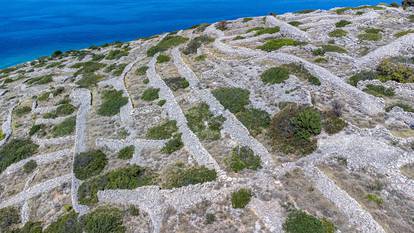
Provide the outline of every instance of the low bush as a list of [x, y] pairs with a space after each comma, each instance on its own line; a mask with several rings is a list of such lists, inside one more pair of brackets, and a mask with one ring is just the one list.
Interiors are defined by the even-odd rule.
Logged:
[[183, 53], [187, 55], [189, 54], [193, 54], [197, 53], [198, 48], [200, 48], [203, 44], [207, 44], [212, 42], [215, 40], [209, 36], [203, 35], [201, 36], [196, 37], [189, 42], [187, 46], [183, 49]]
[[276, 33], [280, 31], [280, 27], [276, 26], [275, 27], [265, 28], [257, 30], [256, 31], [255, 36], [257, 36], [265, 34], [272, 34]]
[[414, 33], [414, 30], [412, 29], [408, 29], [410, 30], [405, 30], [395, 33], [394, 36], [398, 38], [409, 34]]
[[15, 229], [9, 233], [42, 233], [42, 226], [41, 222], [30, 222], [30, 221], [26, 223], [25, 224], [21, 229]]
[[189, 128], [202, 140], [215, 140], [220, 139], [221, 135], [220, 132], [222, 128], [222, 125], [225, 120], [223, 116], [214, 116], [209, 110], [209, 106], [204, 103], [203, 103], [191, 108], [187, 111], [185, 115], [188, 123]]
[[253, 18], [247, 17], [242, 19], [244, 20], [243, 21], [241, 21], [245, 23], [250, 21], [254, 19]]
[[231, 112], [234, 113], [240, 112], [244, 110], [245, 110], [245, 105], [249, 104], [249, 98], [250, 92], [247, 90], [240, 88], [230, 88], [224, 87], [226, 88], [219, 88], [212, 91], [212, 93], [219, 102], [227, 109]]
[[236, 113], [236, 116], [241, 123], [248, 129], [251, 135], [256, 136], [260, 134], [263, 130], [269, 127], [271, 121], [270, 114], [265, 111], [259, 109], [251, 108], [246, 109], [246, 110]]
[[83, 75], [88, 74], [92, 74], [97, 71], [106, 66], [105, 64], [92, 61], [87, 61], [89, 62], [83, 62], [77, 63], [70, 67], [70, 68], [79, 69], [75, 72], [74, 76], [77, 76], [83, 74]]
[[147, 50], [147, 56], [150, 56], [148, 57], [155, 55], [156, 53], [163, 52], [171, 48], [179, 45], [184, 43], [189, 39], [181, 36], [177, 36], [169, 35], [164, 38], [155, 46], [154, 46]]
[[123, 72], [125, 68], [128, 64], [124, 63], [120, 63], [122, 64], [111, 64], [110, 66], [106, 67], [105, 72], [112, 72], [112, 74], [116, 76], [120, 76]]
[[352, 22], [345, 20], [341, 20], [339, 21], [334, 25], [338, 28], [343, 27], [344, 27], [348, 25], [352, 24]]
[[371, 202], [373, 202], [380, 206], [381, 205], [384, 203], [383, 199], [379, 196], [375, 194], [367, 194], [366, 198]]
[[172, 137], [178, 130], [178, 128], [175, 120], [171, 120], [166, 122], [160, 124], [160, 125], [152, 127], [153, 128], [148, 129], [146, 136], [148, 139], [159, 140], [168, 139]]
[[45, 92], [41, 94], [37, 97], [37, 100], [43, 102], [41, 101], [45, 101], [49, 99], [50, 93], [51, 92]]
[[336, 45], [330, 44], [325, 44], [327, 45], [322, 45], [322, 47], [313, 51], [313, 55], [317, 56], [321, 56], [325, 54], [327, 52], [347, 53], [347, 51], [346, 49]]
[[306, 9], [304, 10], [300, 10], [295, 12], [295, 13], [300, 14], [304, 14], [311, 13], [317, 10], [311, 9]]
[[363, 91], [364, 91], [372, 95], [379, 97], [390, 97], [395, 95], [394, 89], [392, 88], [387, 88], [381, 85], [378, 85], [368, 84]]
[[82, 226], [81, 224], [78, 220], [78, 214], [74, 211], [72, 211], [60, 217], [54, 222], [47, 227], [44, 231], [44, 233], [82, 233]]
[[172, 59], [168, 56], [163, 54], [160, 54], [157, 58], [157, 63], [165, 63], [170, 61]]
[[162, 99], [158, 101], [157, 104], [159, 106], [163, 106], [166, 102], [166, 100]]
[[235, 208], [240, 209], [245, 207], [250, 202], [252, 195], [251, 190], [243, 188], [237, 191], [232, 193], [231, 198], [232, 207]]
[[178, 163], [166, 169], [165, 173], [161, 176], [161, 187], [167, 189], [177, 188], [185, 186], [191, 185], [208, 182], [215, 180], [217, 178], [217, 174], [215, 170], [209, 169], [203, 166], [198, 166], [186, 167], [183, 163]]
[[7, 144], [3, 145], [0, 149], [0, 174], [9, 166], [14, 163], [18, 162], [22, 160], [30, 157], [37, 152], [39, 146], [38, 145], [33, 143], [30, 139], [11, 139]]
[[257, 169], [261, 168], [261, 162], [260, 157], [255, 155], [254, 153], [249, 147], [245, 146], [236, 146], [231, 152], [230, 157], [226, 158], [225, 162], [230, 169], [235, 172], [239, 172], [245, 169], [257, 170]]
[[319, 219], [303, 211], [299, 210], [294, 210], [289, 213], [283, 225], [283, 228], [286, 233], [335, 233], [335, 227], [329, 220], [325, 219]]
[[290, 38], [277, 38], [279, 39], [274, 39], [268, 40], [262, 45], [257, 48], [268, 52], [269, 52], [277, 50], [285, 46], [297, 46], [303, 44], [303, 43]]
[[323, 119], [323, 127], [326, 132], [331, 135], [339, 132], [344, 128], [348, 125], [347, 124], [344, 120], [339, 117], [334, 113], [330, 111], [325, 113]]
[[89, 213], [82, 218], [83, 226], [85, 233], [124, 233], [126, 230], [125, 226], [123, 226], [123, 215], [121, 211], [115, 208], [101, 207]]
[[275, 67], [268, 69], [261, 74], [261, 79], [264, 83], [271, 84], [278, 84], [282, 83], [289, 78], [289, 71], [287, 68], [281, 67]]
[[62, 104], [57, 107], [56, 110], [45, 114], [43, 117], [46, 118], [55, 118], [69, 115], [73, 113], [76, 109], [73, 105], [69, 104]]
[[102, 96], [102, 102], [98, 109], [97, 113], [100, 115], [105, 116], [113, 116], [119, 113], [122, 106], [126, 105], [128, 102], [128, 97], [124, 97], [123, 95], [123, 91], [118, 91], [113, 89], [111, 90], [107, 90], [103, 91]]
[[4, 132], [3, 133], [2, 129], [0, 129], [0, 141], [4, 140], [6, 136]]
[[189, 82], [184, 78], [180, 77], [175, 77], [173, 78], [169, 78], [164, 80], [168, 87], [174, 91], [176, 91], [180, 89], [184, 89], [188, 87], [189, 86]]
[[343, 37], [347, 35], [348, 33], [348, 32], [342, 29], [335, 29], [335, 30], [328, 33], [329, 37]]
[[281, 68], [286, 69], [289, 73], [293, 74], [299, 78], [306, 80], [312, 84], [315, 85], [321, 85], [321, 84], [318, 78], [314, 76], [302, 65], [298, 65], [293, 63], [291, 63], [282, 65], [281, 64]]
[[368, 28], [364, 30], [365, 32], [358, 35], [358, 37], [360, 40], [373, 41], [378, 41], [382, 39], [382, 33], [381, 35], [382, 30], [381, 29], [373, 28]]
[[147, 101], [151, 101], [155, 100], [159, 98], [159, 88], [150, 88], [146, 89], [143, 93], [141, 97], [142, 100]]
[[51, 74], [47, 75], [45, 75], [29, 79], [27, 82], [27, 84], [32, 85], [41, 85], [49, 83], [53, 81], [53, 75]]
[[30, 106], [21, 106], [23, 107], [16, 108], [14, 111], [14, 112], [16, 115], [16, 116], [20, 117], [25, 115], [31, 112], [31, 110], [32, 110]]
[[46, 129], [46, 125], [42, 124], [37, 124], [39, 125], [34, 125], [30, 128], [29, 132], [29, 136], [31, 136], [37, 133], [41, 134], [41, 136], [44, 136], [46, 134], [45, 129]]
[[211, 224], [215, 222], [216, 220], [216, 219], [215, 215], [211, 213], [207, 213], [205, 216], [205, 224]]
[[132, 146], [128, 146], [120, 150], [117, 155], [118, 158], [121, 159], [127, 160], [132, 158], [135, 150], [135, 146], [131, 145]]
[[205, 61], [207, 57], [206, 55], [200, 55], [194, 58], [194, 60], [198, 62]]
[[124, 49], [120, 50], [113, 50], [109, 51], [108, 55], [105, 58], [105, 59], [110, 60], [117, 60], [124, 56], [128, 56], [129, 53], [127, 49]]
[[79, 202], [82, 204], [89, 205], [94, 204], [98, 202], [97, 192], [101, 190], [114, 189], [135, 189], [142, 186], [150, 185], [154, 184], [155, 180], [155, 176], [152, 172], [145, 168], [135, 165], [130, 165], [132, 166], [117, 169], [109, 172], [106, 174], [95, 177], [82, 183], [78, 190]]
[[394, 63], [389, 60], [390, 59], [384, 59], [378, 66], [376, 70], [378, 75], [378, 79], [384, 82], [390, 80], [395, 81], [401, 83], [413, 83], [414, 81], [414, 69], [404, 64]]
[[84, 74], [83, 74], [82, 78], [76, 82], [77, 85], [82, 88], [91, 88], [97, 85], [98, 82], [104, 78], [100, 75], [99, 75], [92, 73], [86, 73]]
[[54, 126], [53, 125], [52, 132], [53, 137], [60, 137], [72, 134], [73, 133], [74, 133], [76, 125], [76, 117], [69, 117], [65, 119], [65, 120], [58, 124]]
[[135, 72], [135, 74], [141, 76], [146, 75], [147, 69], [148, 71], [148, 66], [142, 66], [138, 68]]
[[388, 112], [392, 110], [394, 107], [398, 107], [402, 108], [405, 112], [410, 112], [414, 113], [414, 107], [413, 107], [410, 105], [406, 103], [400, 102], [396, 103], [395, 103], [385, 108], [387, 109], [384, 109]]
[[23, 171], [26, 173], [30, 173], [34, 171], [37, 167], [37, 165], [36, 161], [32, 160], [31, 160], [27, 162], [26, 162], [23, 167]]
[[184, 145], [181, 139], [181, 134], [175, 134], [172, 139], [169, 140], [161, 150], [162, 153], [170, 154], [181, 149]]
[[371, 71], [362, 71], [352, 76], [348, 79], [348, 83], [354, 86], [357, 86], [358, 82], [361, 81], [366, 80], [370, 80], [377, 79], [377, 76], [375, 72]]
[[84, 180], [93, 176], [97, 175], [104, 169], [107, 164], [107, 160], [106, 156], [102, 151], [98, 150], [93, 150], [95, 151], [90, 151], [77, 154], [75, 157], [73, 170], [76, 177], [81, 180]]
[[383, 7], [375, 6], [361, 6], [359, 7], [348, 7], [336, 9], [335, 12], [338, 14], [342, 14], [346, 12], [347, 11], [358, 11], [367, 9], [378, 10], [384, 10], [384, 8]]
[[291, 22], [287, 22], [291, 25], [297, 27], [301, 25], [302, 23], [298, 21], [289, 21]]
[[12, 226], [21, 222], [20, 221], [19, 211], [17, 208], [13, 207], [5, 207], [7, 208], [0, 209], [0, 229], [6, 230], [10, 228]]

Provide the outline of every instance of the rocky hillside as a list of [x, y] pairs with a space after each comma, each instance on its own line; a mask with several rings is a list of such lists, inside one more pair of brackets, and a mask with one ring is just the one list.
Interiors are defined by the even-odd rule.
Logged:
[[0, 232], [92, 233], [127, 232], [245, 232], [329, 233], [338, 232], [391, 233], [414, 232], [414, 13], [409, 9], [380, 5], [354, 8], [338, 8], [327, 11], [306, 11], [198, 25], [189, 29], [124, 43], [114, 43], [78, 51], [56, 52], [51, 56], [0, 71], [0, 125]]

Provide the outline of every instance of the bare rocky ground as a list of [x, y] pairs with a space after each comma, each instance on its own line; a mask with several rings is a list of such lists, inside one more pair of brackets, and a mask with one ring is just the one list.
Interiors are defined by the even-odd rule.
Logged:
[[[123, 232], [294, 232], [288, 227], [292, 211], [302, 210], [318, 222], [327, 221], [335, 227], [322, 229], [317, 232], [414, 232], [414, 14], [412, 10], [381, 5], [376, 7], [303, 12], [241, 19], [198, 26], [193, 28], [125, 43], [117, 43], [54, 55], [0, 71], [0, 122], [2, 126], [0, 133], [0, 210], [12, 207], [18, 210], [19, 218], [0, 232], [23, 227], [28, 222], [39, 222], [44, 230], [51, 224], [72, 211], [82, 216], [109, 205], [122, 211]], [[318, 122], [302, 120], [302, 127], [319, 127], [307, 143], [316, 142], [313, 149], [304, 154], [297, 151], [308, 145], [298, 145], [289, 151], [278, 146], [285, 139], [273, 135], [281, 117], [292, 104], [309, 107], [318, 113]], [[119, 184], [99, 189], [95, 203], [84, 203], [80, 194], [83, 183], [92, 182], [94, 178], [137, 165], [155, 174], [152, 182], [129, 186], [136, 181], [125, 173], [116, 182], [129, 182], [127, 186]], [[102, 150], [107, 160], [102, 169], [86, 178], [79, 179], [74, 168], [79, 153]], [[237, 170], [229, 165], [231, 154], [242, 147], [249, 149], [259, 161], [259, 166]], [[176, 178], [171, 171], [178, 166], [210, 169], [215, 175], [213, 179], [195, 182], [189, 181], [204, 174], [190, 174], [185, 178]], [[225, 88], [238, 88], [249, 92], [240, 112], [232, 109], [244, 96], [219, 98], [216, 91]], [[289, 67], [287, 77], [272, 83], [262, 78], [265, 71], [276, 67]], [[236, 208], [232, 195], [243, 187], [251, 193], [242, 208]], [[165, 136], [164, 129], [158, 128], [152, 137], [153, 128], [167, 122], [175, 122], [173, 135]], [[325, 116], [333, 111], [342, 126], [328, 125]], [[208, 110], [195, 120], [190, 117], [203, 103]], [[12, 152], [3, 149], [22, 139], [27, 140]], [[167, 186], [169, 179], [187, 179], [183, 185]], [[133, 146], [130, 154], [123, 158], [118, 153], [128, 146]], [[23, 146], [32, 143], [35, 148], [29, 153], [21, 152]], [[257, 114], [246, 120], [242, 115], [250, 109]], [[352, 83], [360, 71], [372, 73]], [[106, 99], [104, 94], [112, 91], [117, 93]], [[292, 119], [288, 119], [290, 128], [296, 125]], [[200, 123], [204, 129], [200, 131], [194, 125]], [[328, 126], [340, 128], [331, 133]], [[36, 167], [28, 166], [35, 161]]]

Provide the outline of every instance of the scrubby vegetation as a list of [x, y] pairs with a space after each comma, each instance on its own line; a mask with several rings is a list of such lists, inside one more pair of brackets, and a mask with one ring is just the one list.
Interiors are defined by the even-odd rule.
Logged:
[[387, 88], [381, 85], [377, 85], [369, 84], [365, 87], [364, 91], [372, 95], [379, 97], [390, 97], [395, 95], [394, 89], [390, 88]]
[[281, 67], [272, 67], [261, 74], [261, 79], [264, 83], [271, 84], [279, 84], [283, 82], [289, 78], [289, 72], [287, 68]]
[[118, 158], [126, 160], [131, 159], [133, 156], [135, 148], [135, 146], [131, 145], [132, 146], [128, 146], [120, 150], [117, 155]]
[[128, 103], [128, 99], [127, 97], [123, 97], [123, 91], [119, 91], [112, 89], [111, 90], [107, 90], [103, 91], [102, 96], [102, 103], [99, 107], [98, 110], [98, 114], [104, 116], [113, 116], [119, 113], [122, 106], [126, 105]]
[[395, 33], [394, 36], [398, 38], [409, 34], [414, 33], [414, 30], [412, 29], [408, 29], [410, 30], [405, 30]]
[[169, 78], [164, 80], [168, 87], [174, 91], [176, 91], [180, 89], [184, 89], [188, 87], [189, 86], [189, 82], [184, 78], [180, 77], [175, 77], [173, 78]]
[[168, 55], [162, 54], [160, 54], [157, 58], [157, 63], [165, 63], [170, 61], [171, 59]]
[[363, 71], [354, 75], [349, 78], [348, 83], [354, 86], [357, 86], [357, 84], [359, 81], [368, 80], [372, 80], [377, 78], [375, 72], [371, 71]]
[[185, 186], [192, 185], [200, 183], [209, 182], [214, 180], [217, 178], [217, 174], [215, 170], [209, 169], [203, 166], [198, 166], [186, 167], [183, 163], [178, 163], [166, 169], [165, 173], [161, 177], [161, 187], [167, 189], [177, 188]]
[[382, 30], [380, 29], [372, 28], [368, 28], [364, 30], [365, 32], [358, 35], [358, 37], [360, 40], [373, 41], [378, 41], [382, 39], [382, 33], [381, 35]]
[[0, 149], [0, 174], [9, 166], [14, 163], [18, 162], [22, 160], [30, 157], [34, 154], [37, 153], [38, 145], [33, 143], [30, 139], [11, 139], [7, 144], [3, 145]]
[[341, 20], [339, 21], [334, 25], [338, 28], [344, 27], [346, 26], [352, 24], [352, 22], [345, 20]]
[[26, 223], [25, 224], [21, 229], [15, 229], [9, 232], [12, 233], [42, 233], [42, 227], [41, 222], [30, 222], [30, 221]]
[[103, 79], [103, 77], [94, 73], [85, 73], [80, 80], [76, 82], [76, 84], [83, 88], [91, 88], [97, 85], [98, 82]]
[[164, 139], [168, 139], [172, 137], [178, 130], [178, 128], [175, 120], [171, 120], [160, 124], [160, 125], [152, 127], [147, 131], [146, 136], [149, 139], [160, 140]]
[[276, 26], [275, 27], [263, 28], [254, 28], [253, 30], [249, 30], [249, 32], [251, 31], [255, 31], [255, 36], [257, 36], [265, 34], [272, 34], [276, 33], [280, 31], [280, 27]]
[[221, 135], [220, 132], [222, 128], [222, 124], [225, 119], [223, 116], [215, 116], [210, 112], [207, 104], [203, 103], [191, 108], [187, 111], [185, 115], [188, 123], [189, 128], [202, 140], [215, 140], [219, 139]]
[[252, 108], [248, 108], [243, 111], [236, 113], [236, 116], [241, 123], [246, 127], [253, 136], [255, 136], [259, 134], [265, 129], [269, 126], [271, 121], [270, 114], [265, 111], [258, 109]]
[[81, 153], [75, 156], [74, 165], [74, 173], [77, 178], [81, 180], [84, 180], [93, 176], [97, 175], [104, 169], [107, 164], [107, 160], [106, 156], [102, 151], [98, 150], [93, 150], [95, 151], [90, 151]]
[[244, 146], [238, 146], [232, 149], [230, 156], [225, 160], [225, 161], [227, 165], [231, 170], [235, 172], [239, 172], [245, 169], [257, 170], [257, 169], [261, 168], [261, 161], [259, 156], [255, 155], [253, 151], [248, 147]]
[[147, 50], [147, 56], [152, 56], [159, 52], [163, 52], [171, 48], [179, 45], [186, 42], [189, 39], [181, 36], [177, 36], [169, 35], [164, 38], [155, 46], [154, 46]]
[[73, 105], [69, 104], [62, 104], [57, 107], [56, 110], [45, 114], [43, 117], [46, 118], [55, 118], [69, 115], [73, 113], [76, 109]]
[[141, 76], [145, 75], [147, 70], [148, 70], [148, 66], [142, 66], [138, 68], [135, 72], [135, 74]]
[[128, 56], [129, 52], [128, 53], [128, 49], [123, 49], [121, 50], [113, 50], [109, 51], [108, 55], [105, 58], [105, 59], [110, 60], [117, 60], [124, 56]]
[[229, 24], [225, 21], [220, 21], [222, 22], [219, 22], [215, 25], [216, 29], [223, 31], [227, 30], [228, 29], [227, 24]]
[[25, 163], [23, 167], [23, 171], [26, 173], [30, 173], [34, 171], [37, 167], [37, 165], [36, 161], [32, 160], [29, 160], [29, 161]]
[[375, 203], [380, 206], [381, 205], [384, 203], [384, 200], [379, 196], [375, 194], [369, 193], [371, 194], [367, 194], [366, 198], [370, 201]]
[[337, 15], [338, 14], [342, 14], [346, 12], [347, 11], [355, 11], [367, 9], [378, 10], [384, 10], [384, 8], [383, 7], [375, 6], [362, 6], [358, 7], [350, 7], [340, 8], [336, 10]]
[[30, 106], [23, 106], [16, 108], [14, 111], [15, 115], [19, 117], [20, 117], [27, 114], [31, 112], [31, 110], [32, 110]]
[[54, 222], [50, 225], [44, 230], [44, 233], [82, 233], [82, 226], [80, 222], [78, 220], [78, 214], [74, 211], [70, 211], [70, 212], [58, 218], [56, 222]]
[[52, 127], [52, 135], [55, 137], [60, 137], [68, 135], [74, 133], [76, 125], [76, 117], [69, 117], [65, 119], [65, 120], [58, 124]]
[[154, 184], [155, 180], [155, 175], [149, 170], [145, 168], [135, 165], [130, 165], [132, 166], [117, 169], [109, 172], [103, 175], [98, 176], [86, 181], [82, 183], [78, 190], [79, 200], [81, 204], [91, 205], [97, 203], [98, 200], [97, 195], [98, 190], [116, 189], [134, 189], [143, 186]]
[[5, 230], [5, 231], [15, 224], [21, 223], [20, 222], [19, 212], [17, 208], [13, 207], [5, 207], [7, 208], [0, 209], [0, 229]]
[[196, 37], [189, 42], [187, 46], [183, 49], [183, 53], [187, 55], [189, 54], [193, 54], [197, 53], [198, 48], [200, 48], [203, 44], [207, 44], [212, 42], [215, 40], [209, 36], [203, 35], [201, 36]]
[[290, 38], [277, 38], [279, 39], [274, 39], [268, 40], [262, 45], [257, 48], [268, 52], [269, 52], [277, 50], [285, 46], [296, 46], [304, 44], [302, 43]]
[[386, 108], [385, 110], [388, 112], [392, 110], [395, 107], [399, 107], [403, 109], [403, 110], [407, 112], [411, 112], [414, 113], [414, 107], [413, 107], [410, 105], [406, 103], [400, 102], [396, 102], [398, 103], [394, 103], [387, 107]]
[[335, 226], [328, 220], [324, 218], [323, 219], [319, 219], [301, 210], [295, 210], [290, 212], [288, 216], [283, 225], [283, 229], [284, 229], [286, 233], [335, 233]]
[[379, 64], [376, 70], [378, 75], [378, 79], [384, 82], [390, 80], [395, 81], [401, 83], [413, 83], [414, 81], [414, 69], [402, 64], [391, 62], [390, 60], [386, 59]]
[[105, 72], [112, 72], [112, 74], [116, 76], [120, 76], [123, 72], [125, 68], [128, 64], [124, 63], [120, 63], [122, 64], [112, 64], [107, 67], [106, 66]]
[[291, 25], [297, 27], [301, 25], [302, 23], [298, 21], [289, 21], [291, 22], [287, 22]]
[[49, 83], [53, 81], [53, 75], [51, 74], [47, 75], [45, 75], [29, 79], [26, 83], [30, 85], [41, 85]]
[[123, 225], [123, 215], [121, 211], [115, 208], [102, 207], [97, 209], [96, 209], [83, 217], [83, 226], [85, 233], [123, 233], [127, 230]]
[[284, 64], [280, 66], [282, 68], [287, 70], [289, 72], [287, 73], [293, 74], [299, 78], [305, 80], [306, 80], [310, 83], [317, 86], [321, 85], [321, 84], [318, 78], [314, 76], [302, 65], [298, 65], [294, 63], [290, 63], [288, 64]]
[[326, 52], [332, 52], [343, 53], [347, 53], [347, 51], [346, 49], [339, 46], [330, 44], [325, 44], [327, 45], [322, 45], [322, 47], [317, 49], [313, 51], [312, 50], [313, 55], [317, 56], [321, 56], [325, 55]]
[[175, 134], [172, 139], [169, 140], [161, 150], [162, 153], [170, 154], [181, 149], [184, 145], [181, 139], [181, 133], [177, 134]]
[[244, 188], [242, 188], [237, 191], [232, 193], [231, 198], [232, 207], [235, 208], [240, 209], [245, 207], [250, 202], [252, 195], [252, 194], [251, 190]]
[[249, 104], [249, 91], [241, 88], [229, 88], [225, 87], [227, 88], [221, 88], [213, 90], [212, 92], [216, 99], [218, 99], [221, 104], [232, 113], [235, 113], [243, 111], [245, 109], [245, 105]]
[[159, 98], [159, 89], [157, 88], [147, 88], [143, 93], [141, 97], [142, 100], [147, 101], [151, 101], [155, 100]]
[[2, 130], [0, 128], [0, 140], [1, 142], [4, 138], [5, 139], [6, 136]]
[[323, 118], [323, 127], [325, 131], [326, 132], [331, 135], [339, 132], [344, 128], [348, 125], [347, 124], [338, 114], [333, 111], [329, 111], [329, 112], [324, 113]]
[[342, 29], [336, 29], [334, 30], [328, 33], [330, 34], [327, 34], [331, 37], [343, 37], [347, 35], [348, 33], [348, 32]]

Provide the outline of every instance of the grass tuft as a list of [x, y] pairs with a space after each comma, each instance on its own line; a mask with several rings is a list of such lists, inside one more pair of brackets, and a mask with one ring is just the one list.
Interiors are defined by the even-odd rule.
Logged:
[[232, 193], [231, 198], [232, 207], [235, 208], [240, 209], [245, 207], [250, 202], [252, 195], [251, 190], [243, 188], [237, 191]]
[[113, 116], [119, 113], [122, 106], [126, 105], [128, 103], [128, 99], [127, 97], [123, 97], [123, 91], [111, 90], [105, 90], [102, 95], [102, 103], [99, 107], [98, 110], [98, 114], [104, 116]]

